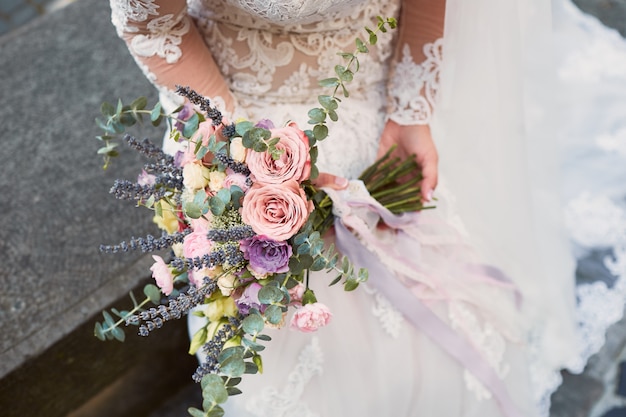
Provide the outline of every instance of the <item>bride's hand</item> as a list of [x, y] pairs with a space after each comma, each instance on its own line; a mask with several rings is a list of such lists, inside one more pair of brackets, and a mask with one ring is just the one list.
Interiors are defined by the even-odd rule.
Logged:
[[396, 144], [397, 148], [394, 155], [404, 158], [412, 154], [416, 154], [416, 160], [422, 170], [423, 179], [421, 183], [421, 194], [425, 201], [431, 201], [433, 192], [437, 185], [438, 177], [438, 154], [428, 125], [400, 125], [393, 121], [388, 120], [381, 135], [378, 153], [378, 157], [382, 157], [392, 145]]

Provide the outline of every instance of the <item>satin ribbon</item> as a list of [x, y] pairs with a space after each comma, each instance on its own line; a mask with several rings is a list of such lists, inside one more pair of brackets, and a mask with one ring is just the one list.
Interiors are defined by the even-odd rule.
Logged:
[[[395, 216], [372, 198], [361, 193], [354, 199], [346, 198], [346, 194], [332, 190], [326, 190], [335, 204], [344, 207], [343, 214], [339, 208], [334, 222], [337, 248], [350, 259], [355, 266], [368, 269], [369, 275], [368, 283], [392, 303], [416, 329], [422, 332], [480, 380], [484, 386], [492, 392], [503, 414], [509, 417], [524, 417], [512, 401], [502, 380], [470, 342], [452, 329], [449, 325], [444, 322], [413, 293], [409, 287], [402, 282], [348, 229], [347, 224], [354, 223], [351, 212], [344, 209], [348, 206], [364, 208], [380, 217], [389, 226], [400, 229], [415, 220], [412, 216]], [[497, 269], [490, 270], [482, 266], [476, 266], [474, 273], [494, 273], [489, 275], [498, 281], [507, 282], [507, 278]], [[371, 245], [377, 243], [370, 241], [376, 237], [360, 228], [359, 236]]]

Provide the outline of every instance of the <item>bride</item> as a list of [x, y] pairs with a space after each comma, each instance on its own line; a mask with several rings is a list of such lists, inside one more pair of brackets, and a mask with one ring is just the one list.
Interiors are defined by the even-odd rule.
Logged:
[[[181, 83], [221, 103], [234, 120], [241, 115], [252, 120], [269, 119], [278, 124], [292, 119], [306, 127], [308, 110], [315, 105], [319, 90], [317, 80], [331, 76], [340, 51], [351, 51], [365, 26], [374, 26], [376, 16], [398, 17], [399, 29], [380, 36], [378, 44], [364, 57], [328, 139], [320, 144], [319, 169], [337, 176], [332, 187], [340, 189], [395, 143], [402, 154], [415, 154], [423, 172], [422, 196], [438, 208], [421, 214], [412, 229], [418, 241], [407, 246], [385, 234], [386, 249], [377, 249], [381, 274], [370, 273], [372, 283], [350, 294], [326, 285], [333, 279], [319, 274], [311, 278], [317, 294], [333, 310], [333, 323], [313, 334], [276, 330], [264, 355], [264, 374], [250, 376], [241, 385], [244, 394], [229, 399], [227, 416], [533, 416], [545, 413], [553, 372], [576, 360], [573, 263], [562, 228], [558, 186], [558, 155], [550, 124], [550, 57], [545, 40], [549, 36], [550, 4], [544, 1], [456, 0], [168, 0], [111, 0], [113, 24], [146, 75], [161, 92], [161, 102], [172, 109], [178, 104], [172, 90]], [[403, 269], [396, 259], [408, 259], [419, 271]], [[176, 144], [168, 142], [167, 151], [176, 152]], [[191, 321], [192, 330], [205, 325]], [[363, 255], [348, 244], [344, 249]]]

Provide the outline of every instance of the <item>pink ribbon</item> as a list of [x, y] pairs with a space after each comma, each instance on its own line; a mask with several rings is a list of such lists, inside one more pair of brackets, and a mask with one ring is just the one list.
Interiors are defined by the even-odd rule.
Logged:
[[[356, 226], [355, 232], [371, 246], [376, 246], [375, 236], [355, 222], [350, 213], [336, 217], [335, 222], [336, 243], [339, 250], [348, 257], [355, 266], [368, 269], [369, 275], [369, 283], [381, 294], [391, 301], [394, 307], [398, 309], [415, 328], [425, 334], [464, 367], [475, 375], [493, 394], [502, 412], [509, 417], [524, 417], [521, 412], [511, 399], [503, 381], [470, 342], [452, 329], [424, 304], [412, 290], [392, 273], [348, 228]], [[400, 234], [403, 227], [414, 221], [415, 217], [411, 215], [396, 216], [371, 198], [367, 199], [362, 196], [355, 200], [341, 201], [346, 206], [365, 208], [378, 214], [389, 227], [398, 228]], [[486, 277], [504, 285], [510, 285], [510, 280], [500, 271], [489, 266], [476, 265], [467, 267], [468, 273]], [[333, 192], [328, 192], [335, 201], [338, 196]], [[411, 265], [411, 261], [399, 259]]]

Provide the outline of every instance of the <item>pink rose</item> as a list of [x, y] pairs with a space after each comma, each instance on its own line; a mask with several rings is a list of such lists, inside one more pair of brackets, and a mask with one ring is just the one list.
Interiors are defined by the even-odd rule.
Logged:
[[309, 150], [309, 142], [308, 138], [303, 131], [299, 129], [294, 122], [283, 128], [270, 130], [272, 137], [281, 139], [276, 145], [276, 149], [283, 151], [278, 160], [274, 160], [269, 152], [256, 152], [249, 150], [247, 155], [246, 162], [256, 182], [266, 184], [278, 184], [290, 180], [301, 182], [309, 178], [311, 169], [311, 162]]
[[[202, 226], [202, 223], [198, 222], [196, 225], [200, 226], [186, 236], [183, 241], [183, 257], [190, 258], [202, 257], [205, 255], [210, 253], [212, 249], [212, 241], [209, 240], [207, 236], [208, 230]], [[188, 270], [189, 282], [196, 286], [201, 286], [203, 277], [207, 275], [200, 270]]]
[[235, 185], [242, 189], [245, 193], [249, 188], [246, 182], [247, 177], [241, 173], [237, 173], [227, 168], [226, 173], [226, 177], [223, 183], [223, 187], [229, 189], [233, 185]]
[[313, 332], [326, 325], [330, 322], [332, 315], [327, 306], [321, 303], [315, 302], [317, 303], [307, 304], [297, 310], [293, 316], [290, 325], [291, 329], [296, 329], [300, 331], [309, 333]]
[[168, 295], [173, 291], [173, 276], [170, 269], [161, 256], [152, 255], [155, 262], [150, 269], [152, 273], [152, 276], [155, 280], [157, 285], [161, 290], [163, 294]]
[[256, 234], [267, 236], [270, 240], [281, 241], [289, 239], [304, 225], [313, 209], [313, 203], [307, 200], [306, 194], [296, 181], [290, 180], [280, 184], [254, 184], [244, 197], [242, 211], [242, 219], [244, 223], [250, 225]]
[[195, 151], [197, 142], [201, 141], [203, 146], [208, 146], [209, 139], [211, 135], [218, 133], [216, 129], [212, 124], [211, 120], [207, 120], [200, 123], [197, 130], [191, 137], [189, 141], [185, 150], [178, 161], [180, 166], [184, 166], [188, 163], [197, 161]]
[[304, 295], [306, 288], [304, 284], [300, 282], [290, 289], [288, 291], [291, 301], [290, 305], [294, 305], [301, 304], [303, 295]]

